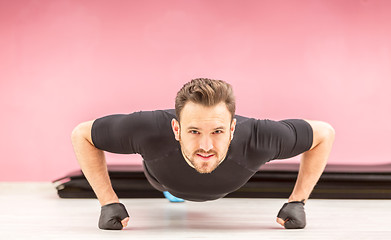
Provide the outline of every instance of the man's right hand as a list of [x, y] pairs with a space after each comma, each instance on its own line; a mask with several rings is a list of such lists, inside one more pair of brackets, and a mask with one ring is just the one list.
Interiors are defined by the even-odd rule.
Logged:
[[126, 226], [129, 220], [129, 216], [124, 206], [120, 204], [117, 196], [112, 187], [103, 150], [96, 148], [93, 143], [91, 134], [94, 121], [89, 121], [80, 124], [72, 131], [72, 141], [77, 159], [84, 174], [95, 193], [102, 207], [99, 223], [99, 228], [104, 229], [117, 229], [119, 230]]
[[129, 220], [129, 216], [125, 207], [122, 203], [111, 203], [101, 207], [101, 213], [99, 221], [99, 227], [100, 229], [109, 230], [120, 230], [127, 226]]

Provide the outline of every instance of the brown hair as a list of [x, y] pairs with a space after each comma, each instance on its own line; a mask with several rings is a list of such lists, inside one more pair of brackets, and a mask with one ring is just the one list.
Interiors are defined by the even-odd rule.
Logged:
[[189, 101], [200, 104], [204, 106], [213, 106], [223, 101], [226, 105], [228, 109], [231, 114], [232, 120], [235, 114], [235, 99], [231, 85], [221, 80], [217, 80], [205, 78], [198, 78], [192, 80], [184, 85], [178, 92], [175, 101], [175, 105], [176, 115], [179, 122], [180, 118], [180, 114], [186, 103]]

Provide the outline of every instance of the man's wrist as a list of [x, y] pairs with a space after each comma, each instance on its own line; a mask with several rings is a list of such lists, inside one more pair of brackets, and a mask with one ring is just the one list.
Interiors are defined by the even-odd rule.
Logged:
[[119, 200], [117, 196], [115, 194], [114, 196], [105, 198], [100, 198], [99, 201], [101, 205], [102, 206], [112, 203], [119, 203]]
[[305, 203], [307, 200], [307, 198], [294, 196], [290, 196], [288, 200], [288, 202], [301, 202]]
[[119, 203], [119, 202], [118, 198], [117, 200], [102, 201], [100, 201], [101, 206], [102, 206], [113, 203]]

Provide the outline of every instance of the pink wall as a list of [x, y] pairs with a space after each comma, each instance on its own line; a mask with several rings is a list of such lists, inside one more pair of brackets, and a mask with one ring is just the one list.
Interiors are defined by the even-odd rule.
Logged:
[[[389, 95], [391, 84], [391, 1], [326, 0], [254, 1], [215, 0], [157, 1], [37, 0], [12, 1], [0, 0], [0, 108], [2, 112], [0, 120], [1, 145], [0, 181], [49, 181], [78, 168], [70, 141], [70, 133], [77, 123], [108, 114], [173, 107], [174, 96], [182, 84], [194, 77], [207, 77], [223, 79], [233, 84], [236, 91], [239, 114], [269, 119], [298, 118], [317, 119], [330, 122], [338, 133], [330, 162], [357, 164], [369, 164], [390, 162], [389, 148], [391, 99]], [[109, 155], [109, 162], [126, 162], [129, 157]]]

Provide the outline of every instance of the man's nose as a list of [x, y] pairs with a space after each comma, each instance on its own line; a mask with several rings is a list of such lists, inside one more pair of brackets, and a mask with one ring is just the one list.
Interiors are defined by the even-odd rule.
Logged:
[[201, 139], [199, 148], [203, 150], [206, 152], [207, 152], [212, 149], [213, 149], [213, 143], [212, 139], [208, 136], [203, 136]]

